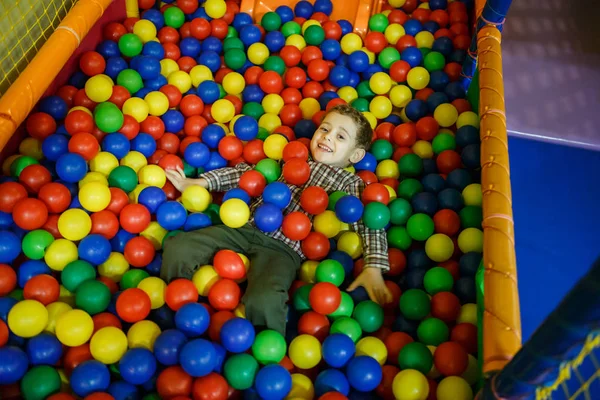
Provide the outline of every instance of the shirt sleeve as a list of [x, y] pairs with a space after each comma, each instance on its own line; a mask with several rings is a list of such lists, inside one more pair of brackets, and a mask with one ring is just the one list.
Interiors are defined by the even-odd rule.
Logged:
[[205, 179], [208, 183], [207, 190], [211, 191], [222, 192], [232, 189], [238, 186], [239, 181], [243, 173], [251, 169], [250, 165], [244, 163], [240, 163], [233, 167], [227, 167], [214, 170], [203, 173], [198, 177]]
[[[361, 237], [363, 244], [363, 255], [365, 267], [380, 268], [383, 272], [387, 272], [390, 268], [389, 263], [387, 237], [385, 229], [378, 229], [376, 230], [366, 227], [361, 218], [358, 222], [350, 224], [351, 229]], [[364, 182], [360, 179], [356, 179], [346, 186], [345, 191], [350, 195], [356, 196], [360, 199], [365, 188]]]

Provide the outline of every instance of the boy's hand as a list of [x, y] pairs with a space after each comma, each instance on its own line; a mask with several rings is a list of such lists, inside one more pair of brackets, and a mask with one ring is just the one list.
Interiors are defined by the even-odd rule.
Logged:
[[348, 288], [347, 291], [353, 291], [359, 286], [364, 287], [368, 294], [371, 300], [376, 302], [382, 306], [391, 302], [393, 298], [391, 293], [385, 284], [380, 268], [369, 268], [365, 267], [361, 273]]
[[195, 179], [187, 178], [184, 172], [181, 168], [177, 167], [176, 169], [169, 169], [165, 170], [165, 174], [168, 179], [178, 191], [182, 193], [188, 186], [198, 185], [206, 188], [207, 184], [206, 179]]

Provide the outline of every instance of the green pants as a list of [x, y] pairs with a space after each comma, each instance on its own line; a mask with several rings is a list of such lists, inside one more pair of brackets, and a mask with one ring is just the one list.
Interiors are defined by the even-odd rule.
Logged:
[[167, 282], [177, 278], [191, 279], [194, 272], [199, 266], [210, 264], [215, 253], [220, 250], [226, 249], [247, 255], [250, 261], [250, 267], [247, 274], [248, 285], [242, 300], [245, 307], [246, 318], [256, 326], [275, 330], [284, 335], [287, 310], [288, 291], [295, 278], [301, 263], [301, 257], [285, 244], [263, 234], [254, 227], [246, 226], [235, 230], [223, 225], [218, 225], [194, 231], [181, 233], [165, 241], [160, 276]]

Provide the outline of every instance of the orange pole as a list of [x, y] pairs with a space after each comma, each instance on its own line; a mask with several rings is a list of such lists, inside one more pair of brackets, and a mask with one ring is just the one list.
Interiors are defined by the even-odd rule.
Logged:
[[92, 27], [98, 20], [113, 0], [80, 0], [73, 7], [26, 68], [0, 99], [0, 150], [2, 150], [15, 131], [24, 120], [64, 66], [75, 50]]
[[484, 277], [483, 358], [483, 373], [501, 370], [521, 347], [521, 328], [514, 242], [514, 225], [513, 221], [507, 131], [505, 111], [501, 48], [501, 33], [496, 27], [488, 26], [481, 29], [477, 37], [480, 96], [479, 114], [480, 120], [483, 208], [484, 249], [483, 258], [485, 273]]

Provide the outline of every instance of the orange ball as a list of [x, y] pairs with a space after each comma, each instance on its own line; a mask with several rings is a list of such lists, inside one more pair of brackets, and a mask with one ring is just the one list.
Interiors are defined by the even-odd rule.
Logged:
[[404, 332], [392, 332], [386, 339], [385, 337], [384, 343], [388, 352], [388, 358], [389, 362], [396, 364], [398, 363], [398, 356], [403, 347], [408, 344], [414, 341], [411, 336]]
[[433, 218], [436, 233], [442, 233], [450, 237], [456, 235], [460, 229], [460, 218], [456, 212], [452, 210], [448, 209], [444, 209], [437, 211]]
[[450, 335], [451, 341], [458, 343], [463, 346], [466, 351], [471, 354], [476, 354], [478, 345], [477, 340], [477, 327], [470, 323], [460, 323], [453, 327]]
[[449, 341], [441, 344], [437, 347], [434, 353], [434, 364], [437, 370], [444, 376], [460, 376], [466, 369], [468, 365], [468, 354], [461, 344]]
[[223, 278], [236, 280], [244, 278], [246, 275], [246, 268], [242, 259], [237, 253], [231, 250], [220, 250], [215, 255], [213, 262], [214, 267], [217, 273]]
[[310, 232], [312, 225], [310, 220], [307, 215], [301, 212], [297, 211], [289, 214], [284, 217], [282, 225], [282, 230], [285, 236], [292, 240], [303, 240], [307, 237]]
[[362, 201], [364, 205], [368, 204], [372, 202], [378, 202], [382, 203], [386, 205], [389, 203], [390, 197], [389, 191], [387, 189], [383, 184], [379, 183], [374, 183], [367, 185], [362, 195]]
[[133, 323], [143, 320], [148, 316], [151, 310], [151, 300], [147, 293], [140, 289], [136, 288], [130, 288], [123, 291], [118, 297], [116, 303], [116, 311], [120, 318], [126, 322]]
[[5, 296], [9, 294], [16, 286], [17, 282], [17, 274], [13, 268], [6, 264], [0, 264], [0, 296]]
[[234, 310], [239, 303], [241, 295], [241, 291], [237, 283], [230, 279], [221, 279], [214, 284], [209, 291], [208, 296], [209, 303], [217, 310]]
[[[330, 243], [328, 239], [324, 234], [317, 232], [312, 232], [302, 241], [301, 248], [306, 257], [310, 260], [321, 260], [326, 257], [329, 252], [330, 248]], [[336, 310], [330, 311], [332, 312]]]
[[196, 303], [198, 300], [198, 291], [193, 282], [187, 279], [176, 279], [168, 284], [165, 291], [165, 300], [168, 306], [174, 311], [178, 310], [184, 305], [190, 303]]
[[298, 322], [298, 334], [307, 334], [316, 337], [322, 343], [329, 334], [330, 324], [327, 316], [318, 313], [313, 311], [308, 311], [301, 316]]
[[341, 302], [341, 294], [339, 288], [328, 282], [319, 282], [313, 286], [309, 294], [309, 301], [310, 305], [315, 312], [325, 315], [332, 313], [338, 308]]
[[25, 285], [23, 291], [23, 295], [24, 299], [36, 300], [45, 305], [47, 305], [58, 300], [60, 293], [60, 286], [57, 280], [50, 275], [44, 274], [40, 274], [28, 280]]
[[158, 376], [156, 382], [156, 387], [160, 398], [173, 398], [179, 396], [187, 396], [191, 395], [193, 378], [183, 370], [183, 368], [179, 366], [170, 366], [163, 370]]
[[225, 322], [236, 317], [233, 312], [225, 310], [221, 310], [223, 311], [218, 311], [211, 315], [210, 322], [208, 330], [208, 334], [210, 339], [217, 342], [220, 342], [220, 334], [221, 328]]
[[109, 312], [104, 312], [94, 315], [92, 318], [94, 325], [94, 333], [99, 330], [105, 327], [115, 327], [121, 330], [122, 326], [121, 322], [118, 317], [113, 314]]
[[455, 322], [460, 313], [461, 307], [460, 301], [456, 295], [450, 292], [439, 292], [432, 296], [431, 301], [431, 312], [432, 316], [441, 320], [447, 323]]
[[439, 131], [439, 124], [432, 116], [427, 116], [420, 119], [416, 124], [416, 128], [417, 134], [419, 139], [429, 141], [433, 140]]
[[392, 137], [395, 144], [399, 146], [406, 147], [410, 147], [416, 142], [417, 138], [417, 134], [416, 125], [411, 122], [407, 122], [409, 123], [404, 123], [397, 126], [392, 133]]

